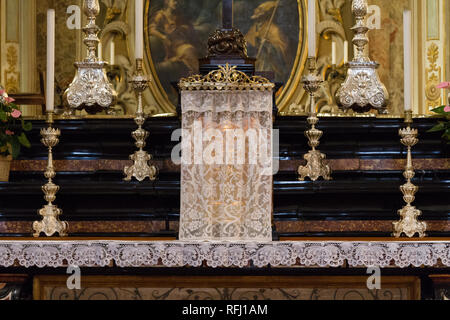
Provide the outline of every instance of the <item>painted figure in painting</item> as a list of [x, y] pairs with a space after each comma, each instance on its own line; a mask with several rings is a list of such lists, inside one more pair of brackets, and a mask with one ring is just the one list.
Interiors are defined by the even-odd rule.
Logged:
[[195, 46], [196, 38], [190, 37], [195, 32], [192, 24], [183, 17], [179, 10], [178, 0], [165, 0], [165, 7], [156, 14], [152, 24], [150, 24], [150, 34], [162, 40], [165, 50], [165, 55], [164, 59], [165, 63], [181, 62], [189, 72], [194, 72], [198, 70], [198, 53]]
[[288, 40], [281, 29], [276, 23], [274, 18], [280, 2], [279, 0], [277, 1], [267, 1], [258, 6], [254, 11], [251, 17], [253, 23], [245, 37], [249, 46], [256, 48], [257, 69], [263, 71], [274, 71], [276, 79], [284, 79], [285, 66], [289, 63]]
[[[180, 78], [199, 72], [198, 59], [204, 57], [207, 53], [207, 43], [209, 35], [221, 26], [221, 0], [147, 0], [149, 8], [147, 36], [150, 44], [151, 58], [161, 84], [173, 105], [178, 102], [178, 92], [172, 87]], [[275, 72], [275, 81], [287, 83], [296, 56], [299, 39], [299, 24], [298, 3], [294, 0], [234, 0], [234, 26], [240, 30], [246, 36], [249, 56], [258, 58], [257, 71]]]
[[177, 97], [177, 93], [170, 83], [190, 74], [198, 72], [199, 43], [195, 35], [195, 30], [192, 23], [184, 14], [178, 0], [164, 0], [162, 9], [158, 10], [150, 20], [149, 29], [152, 49], [156, 54], [153, 55], [154, 62], [157, 69], [161, 83], [172, 101], [176, 101]]

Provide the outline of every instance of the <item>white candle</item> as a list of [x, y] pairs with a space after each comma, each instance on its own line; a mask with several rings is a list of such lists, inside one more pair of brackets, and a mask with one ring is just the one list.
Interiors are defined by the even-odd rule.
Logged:
[[412, 29], [411, 20], [411, 11], [405, 10], [403, 15], [404, 21], [404, 82], [404, 101], [405, 111], [410, 111], [412, 107], [412, 78], [411, 67], [412, 69], [411, 60], [412, 47], [411, 42]]
[[46, 83], [46, 112], [54, 112], [54, 93], [55, 55], [55, 10], [50, 8], [47, 12], [47, 60]]
[[143, 15], [144, 17], [143, 8], [143, 0], [136, 0], [135, 3], [135, 18], [136, 22], [135, 27], [135, 53], [136, 59], [143, 59], [143, 49], [144, 41], [143, 28], [144, 30], [143, 23]]
[[348, 63], [348, 50], [349, 46], [348, 48], [349, 44], [348, 41], [344, 41], [344, 64]]
[[110, 64], [113, 65], [115, 64], [115, 45], [114, 40], [111, 40], [110, 47]]
[[316, 0], [308, 0], [308, 52], [308, 56], [313, 57], [317, 56], [316, 55]]
[[336, 43], [334, 40], [332, 43], [332, 65], [336, 65], [337, 64], [336, 61], [337, 63], [336, 50]]
[[98, 60], [101, 61], [102, 61], [102, 44], [100, 41], [98, 44]]

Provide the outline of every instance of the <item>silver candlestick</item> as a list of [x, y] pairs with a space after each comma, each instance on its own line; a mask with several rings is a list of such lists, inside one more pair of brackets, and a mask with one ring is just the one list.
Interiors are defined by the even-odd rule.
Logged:
[[94, 114], [103, 111], [109, 111], [110, 106], [114, 105], [117, 100], [117, 94], [109, 81], [105, 70], [106, 62], [98, 60], [96, 52], [99, 41], [98, 34], [100, 30], [95, 21], [100, 11], [99, 0], [84, 0], [84, 12], [88, 20], [88, 24], [82, 29], [86, 35], [84, 42], [87, 48], [87, 56], [84, 61], [74, 63], [77, 70], [74, 79], [64, 94], [64, 100], [67, 108], [65, 112], [66, 115], [72, 115], [75, 110], [86, 110], [87, 113]]
[[310, 94], [310, 105], [311, 111], [307, 120], [311, 127], [310, 129], [305, 132], [305, 136], [309, 139], [308, 145], [313, 149], [303, 156], [307, 163], [307, 165], [298, 167], [299, 180], [303, 181], [307, 176], [313, 181], [315, 181], [322, 177], [326, 180], [331, 180], [331, 170], [329, 166], [324, 163], [326, 156], [318, 150], [316, 149], [319, 145], [323, 132], [315, 127], [319, 120], [315, 107], [315, 94], [318, 90], [323, 82], [320, 76], [317, 75], [316, 68], [316, 61], [315, 57], [308, 57], [309, 70], [309, 74], [302, 78], [305, 90]]
[[130, 159], [134, 162], [132, 166], [124, 167], [125, 181], [131, 181], [132, 177], [135, 177], [138, 181], [142, 181], [147, 177], [152, 181], [156, 179], [157, 173], [157, 168], [149, 163], [152, 158], [152, 156], [142, 149], [146, 146], [146, 140], [149, 136], [149, 132], [142, 128], [146, 120], [146, 116], [143, 110], [142, 94], [149, 87], [149, 79], [143, 74], [143, 63], [142, 59], [136, 59], [136, 71], [131, 83], [136, 93], [137, 99], [137, 108], [135, 121], [139, 128], [131, 134], [136, 141], [136, 147], [140, 149], [130, 156]]
[[57, 233], [62, 237], [67, 235], [68, 223], [64, 221], [59, 221], [58, 217], [62, 214], [62, 210], [52, 203], [56, 200], [56, 194], [59, 190], [59, 186], [53, 183], [53, 178], [55, 177], [56, 173], [53, 166], [53, 159], [52, 148], [56, 146], [59, 142], [60, 130], [52, 127], [53, 121], [53, 112], [47, 112], [47, 121], [48, 127], [44, 129], [41, 129], [42, 142], [48, 149], [48, 162], [46, 170], [44, 174], [48, 181], [42, 188], [45, 195], [45, 200], [49, 203], [37, 212], [42, 216], [42, 221], [36, 221], [33, 223], [34, 237], [39, 237], [41, 232], [45, 233], [45, 235], [49, 237]]
[[387, 113], [387, 109], [389, 95], [384, 85], [379, 78], [377, 71], [379, 64], [370, 60], [365, 48], [369, 41], [367, 34], [368, 30], [366, 18], [368, 10], [367, 0], [353, 0], [352, 5], [352, 11], [356, 19], [356, 24], [352, 29], [356, 32], [352, 42], [356, 47], [356, 55], [352, 61], [348, 63], [348, 73], [345, 81], [336, 93], [336, 99], [338, 106], [345, 111], [351, 109], [357, 112], [367, 112], [375, 108], [379, 113], [383, 114]]
[[399, 188], [403, 194], [403, 198], [406, 203], [406, 205], [401, 209], [397, 211], [401, 218], [400, 221], [393, 223], [394, 229], [393, 237], [400, 237], [403, 233], [407, 236], [412, 238], [417, 232], [420, 237], [424, 237], [427, 226], [426, 222], [421, 222], [416, 219], [423, 213], [410, 204], [415, 201], [415, 195], [420, 188], [412, 184], [411, 180], [415, 175], [412, 160], [411, 148], [418, 143], [418, 129], [411, 129], [412, 119], [412, 111], [407, 111], [405, 114], [405, 121], [407, 127], [399, 130], [399, 134], [401, 137], [401, 143], [407, 147], [407, 164], [403, 175], [407, 181], [407, 182]]

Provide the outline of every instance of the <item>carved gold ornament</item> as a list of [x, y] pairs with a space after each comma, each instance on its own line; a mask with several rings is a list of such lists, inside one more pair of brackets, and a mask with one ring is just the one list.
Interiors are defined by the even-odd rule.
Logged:
[[187, 78], [182, 78], [179, 83], [179, 88], [182, 90], [243, 90], [241, 91], [250, 90], [258, 90], [262, 91], [267, 90], [273, 90], [275, 85], [265, 78], [258, 76], [249, 76], [243, 72], [236, 70], [236, 66], [230, 66], [228, 63], [224, 66], [219, 66], [219, 69], [211, 72], [205, 76], [197, 75], [191, 76]]
[[208, 42], [208, 57], [212, 57], [224, 55], [232, 56], [234, 55], [239, 56], [243, 58], [247, 58], [247, 44], [244, 35], [237, 29], [234, 28], [229, 30], [224, 30], [218, 29], [209, 37]]
[[426, 80], [425, 95], [427, 99], [427, 109], [435, 107], [440, 104], [440, 91], [436, 87], [440, 82], [441, 67], [436, 64], [439, 58], [439, 47], [433, 42], [427, 50], [427, 60], [430, 66], [425, 70], [426, 76]]
[[5, 90], [11, 94], [19, 92], [19, 87], [20, 73], [17, 71], [18, 67], [18, 50], [16, 45], [11, 45], [7, 47], [6, 54], [6, 59], [8, 63], [8, 68], [4, 71], [5, 77]]

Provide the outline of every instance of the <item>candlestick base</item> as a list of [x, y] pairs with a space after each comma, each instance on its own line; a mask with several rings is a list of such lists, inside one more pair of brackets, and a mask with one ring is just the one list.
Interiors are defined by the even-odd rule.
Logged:
[[48, 237], [50, 237], [57, 233], [61, 237], [67, 236], [66, 230], [68, 229], [68, 223], [64, 221], [59, 221], [58, 217], [62, 214], [62, 210], [58, 208], [54, 205], [46, 205], [38, 211], [39, 215], [43, 216], [42, 221], [35, 221], [33, 224], [33, 229], [35, 232], [32, 237], [39, 237], [42, 232]]
[[65, 116], [70, 116], [74, 114], [75, 110], [84, 110], [90, 114], [95, 114], [104, 111], [108, 111], [109, 108], [117, 102], [117, 95], [108, 79], [104, 68], [108, 65], [106, 62], [97, 62], [81, 62], [75, 63], [77, 70], [74, 80], [64, 94], [64, 98], [67, 107], [64, 113]]

